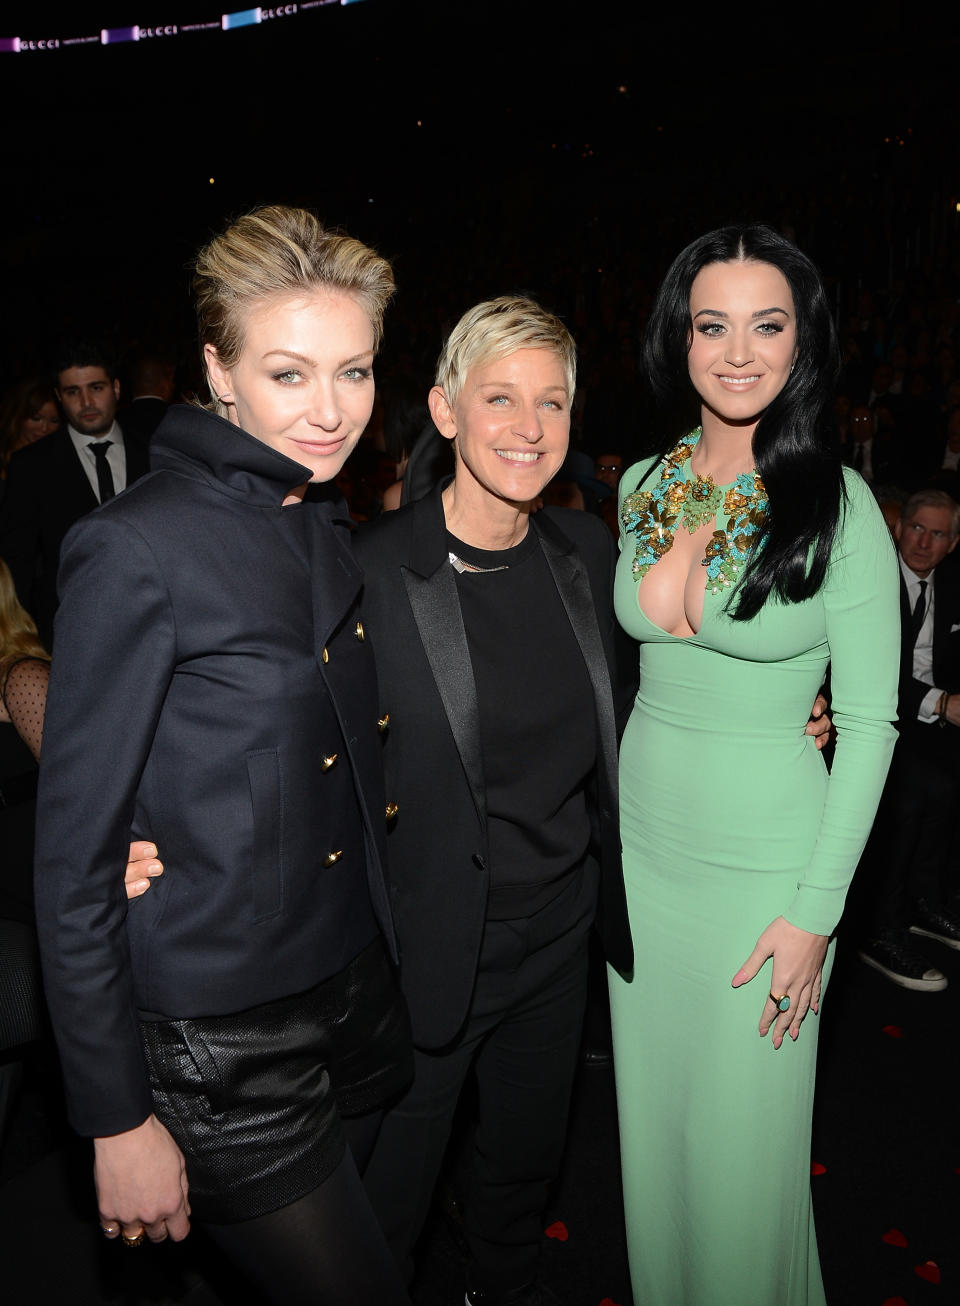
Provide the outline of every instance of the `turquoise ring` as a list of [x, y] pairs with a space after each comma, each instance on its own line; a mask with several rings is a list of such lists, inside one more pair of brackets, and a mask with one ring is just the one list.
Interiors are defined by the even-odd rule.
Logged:
[[785, 1013], [790, 1009], [791, 1001], [789, 995], [776, 995], [771, 992], [769, 995], [770, 999], [776, 1006], [779, 1012]]

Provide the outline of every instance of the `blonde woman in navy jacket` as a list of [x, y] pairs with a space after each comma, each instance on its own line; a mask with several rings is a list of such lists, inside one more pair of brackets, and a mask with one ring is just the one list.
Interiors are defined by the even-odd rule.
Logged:
[[[95, 1140], [95, 1174], [103, 1233], [129, 1243], [185, 1237], [192, 1214], [274, 1302], [354, 1306], [407, 1300], [356, 1173], [377, 1134], [381, 1104], [409, 1078], [409, 1026], [392, 974], [395, 948], [383, 875], [384, 809], [376, 680], [344, 504], [330, 484], [363, 431], [373, 403], [372, 364], [393, 279], [388, 264], [357, 241], [328, 231], [302, 210], [267, 208], [244, 217], [200, 253], [195, 281], [200, 334], [215, 410], [177, 406], [154, 436], [153, 473], [80, 523], [66, 540], [39, 796], [37, 906], [48, 998], [63, 1065], [71, 1123]], [[161, 847], [169, 874], [128, 909], [120, 878], [131, 836]]]

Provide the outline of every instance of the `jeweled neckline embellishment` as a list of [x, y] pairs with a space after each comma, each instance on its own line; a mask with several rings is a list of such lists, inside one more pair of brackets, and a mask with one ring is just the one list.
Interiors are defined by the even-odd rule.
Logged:
[[738, 582], [752, 550], [761, 539], [769, 507], [766, 491], [756, 470], [739, 475], [726, 492], [709, 477], [690, 476], [689, 459], [703, 431], [698, 428], [686, 436], [662, 459], [660, 480], [654, 489], [633, 492], [624, 498], [620, 515], [624, 532], [636, 534], [636, 555], [630, 569], [638, 585], [652, 566], [671, 549], [677, 528], [682, 525], [691, 535], [724, 510], [726, 528], [714, 530], [701, 563], [707, 570], [707, 590], [715, 595]]

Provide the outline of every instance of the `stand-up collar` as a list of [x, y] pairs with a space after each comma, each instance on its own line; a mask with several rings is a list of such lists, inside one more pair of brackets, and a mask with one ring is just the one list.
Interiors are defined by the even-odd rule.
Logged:
[[169, 469], [206, 480], [227, 494], [244, 499], [253, 505], [279, 507], [293, 488], [310, 481], [312, 472], [222, 417], [192, 405], [173, 405], [165, 414], [150, 441], [150, 463], [154, 470]]

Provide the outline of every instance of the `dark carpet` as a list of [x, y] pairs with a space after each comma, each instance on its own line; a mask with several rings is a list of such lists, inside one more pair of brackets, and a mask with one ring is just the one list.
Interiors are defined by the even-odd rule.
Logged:
[[[899, 989], [841, 948], [822, 1019], [820, 1063], [812, 1161], [812, 1185], [829, 1306], [957, 1306], [960, 1301], [960, 1181], [956, 1049], [960, 1009], [960, 953], [930, 942], [925, 950], [951, 981], [946, 992], [918, 994]], [[16, 1113], [0, 1156], [0, 1299], [8, 1306], [235, 1306], [252, 1302], [248, 1286], [235, 1279], [198, 1234], [181, 1244], [128, 1250], [101, 1238], [93, 1206], [87, 1145], [71, 1138], [64, 1123], [56, 1070], [48, 1049], [38, 1048], [29, 1057]], [[545, 1220], [544, 1278], [568, 1306], [630, 1306], [621, 1212], [614, 1095], [611, 1068], [584, 1065], [578, 1075], [566, 1162]], [[463, 1268], [456, 1227], [457, 1147], [421, 1246], [414, 1306], [459, 1306], [463, 1299]], [[778, 1143], [776, 1102], [756, 1127], [769, 1131], [771, 1158]], [[591, 1037], [602, 1037], [602, 1017], [595, 1014]], [[718, 1303], [714, 1306], [778, 1306], [774, 1303]], [[469, 1102], [461, 1135], [469, 1128]]]

